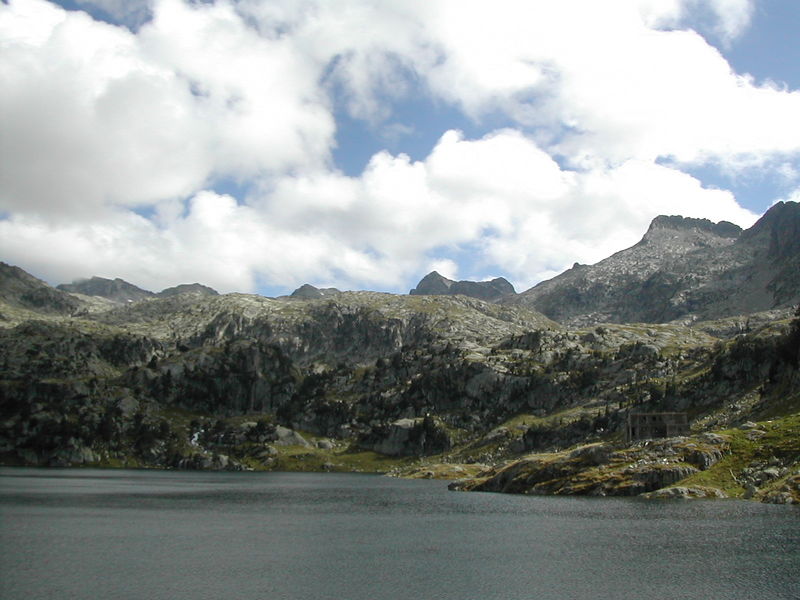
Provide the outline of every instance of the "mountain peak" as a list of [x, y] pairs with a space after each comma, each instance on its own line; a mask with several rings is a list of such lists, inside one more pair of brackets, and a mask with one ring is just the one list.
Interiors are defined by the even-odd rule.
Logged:
[[678, 230], [696, 230], [707, 231], [721, 237], [732, 238], [737, 238], [743, 232], [739, 226], [727, 221], [722, 221], [715, 223], [709, 219], [685, 217], [674, 215], [669, 216], [665, 215], [661, 215], [654, 218], [649, 227], [648, 233], [661, 229]]
[[432, 271], [421, 280], [416, 287], [410, 291], [410, 295], [463, 295], [489, 301], [494, 301], [502, 297], [516, 293], [512, 284], [502, 277], [495, 278], [489, 281], [454, 281], [444, 277], [436, 271]]
[[142, 289], [119, 278], [109, 279], [95, 276], [89, 279], [77, 280], [70, 284], [62, 284], [57, 286], [57, 289], [67, 292], [83, 294], [89, 296], [100, 296], [118, 302], [127, 302], [136, 301], [157, 296], [153, 292]]
[[184, 294], [215, 296], [220, 294], [214, 289], [199, 283], [193, 283], [191, 284], [182, 284], [172, 287], [167, 288], [158, 293], [157, 296], [162, 297], [169, 297]]
[[80, 301], [66, 293], [52, 288], [46, 283], [31, 275], [19, 267], [0, 262], [0, 301], [26, 309], [52, 314], [72, 314], [80, 307]]
[[790, 201], [786, 202], [780, 201], [773, 205], [742, 237], [744, 241], [754, 241], [758, 239], [768, 239], [763, 243], [768, 246], [768, 255], [774, 258], [792, 256], [800, 254], [800, 203]]
[[530, 306], [559, 322], [582, 326], [602, 322], [665, 322], [680, 318], [715, 319], [796, 305], [800, 285], [800, 203], [777, 203], [752, 227], [744, 232], [732, 223], [674, 216], [658, 216], [640, 242], [588, 267], [574, 268], [511, 299], [512, 303]]
[[422, 278], [415, 288], [408, 293], [411, 295], [446, 295], [450, 293], [450, 288], [456, 282], [443, 276], [436, 271], [432, 271]]
[[318, 299], [327, 297], [340, 292], [337, 288], [318, 288], [307, 283], [302, 285], [291, 293], [290, 297], [298, 299]]

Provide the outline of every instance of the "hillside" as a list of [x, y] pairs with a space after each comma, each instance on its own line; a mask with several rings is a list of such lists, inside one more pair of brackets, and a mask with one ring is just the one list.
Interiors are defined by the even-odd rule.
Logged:
[[[410, 477], [468, 477], [454, 489], [560, 494], [730, 496], [777, 502], [800, 502], [800, 316], [793, 313], [796, 245], [792, 207], [778, 207], [745, 233], [730, 225], [671, 217], [657, 218], [641, 243], [575, 275], [576, 268], [550, 282], [550, 293], [574, 280], [608, 286], [607, 307], [623, 306], [611, 281], [630, 290], [649, 289], [629, 273], [635, 263], [639, 272], [698, 283], [689, 293], [694, 311], [668, 323], [609, 323], [567, 327], [524, 305], [489, 302], [464, 295], [393, 294], [310, 290], [276, 299], [244, 294], [214, 295], [201, 285], [178, 288], [189, 293], [150, 295], [140, 300], [106, 298], [107, 288], [71, 293], [54, 289], [16, 267], [0, 264], [0, 460], [4, 464], [67, 466], [82, 465], [214, 469], [383, 471]], [[627, 441], [624, 434], [629, 413], [685, 412], [690, 434], [657, 441]], [[624, 304], [633, 315], [668, 309], [641, 302]], [[718, 317], [744, 304], [773, 310]], [[753, 283], [754, 266], [767, 264], [771, 270]], [[743, 288], [738, 294], [722, 284], [732, 277]], [[772, 294], [768, 302], [755, 288]], [[718, 318], [695, 321], [704, 313]]]

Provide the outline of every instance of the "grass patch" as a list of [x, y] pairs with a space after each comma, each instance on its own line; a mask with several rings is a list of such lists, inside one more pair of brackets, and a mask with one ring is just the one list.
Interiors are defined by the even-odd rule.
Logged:
[[377, 473], [384, 473], [418, 463], [419, 459], [415, 457], [393, 457], [352, 447], [341, 449], [328, 450], [301, 446], [279, 446], [277, 457], [270, 467], [271, 470], [284, 471], [316, 472], [323, 471]]
[[765, 432], [763, 436], [757, 437], [750, 434], [754, 439], [748, 438], [748, 430], [732, 429], [720, 432], [730, 438], [730, 450], [728, 455], [707, 470], [695, 474], [678, 483], [682, 486], [699, 486], [714, 487], [720, 489], [733, 498], [742, 497], [746, 491], [739, 479], [741, 472], [754, 462], [768, 460], [774, 457], [797, 464], [800, 459], [800, 412], [782, 418], [758, 423], [758, 429]]

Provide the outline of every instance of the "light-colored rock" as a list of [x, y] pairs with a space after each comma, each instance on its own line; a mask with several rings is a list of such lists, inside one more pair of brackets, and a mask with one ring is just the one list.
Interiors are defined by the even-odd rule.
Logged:
[[652, 499], [678, 499], [701, 498], [727, 498], [728, 496], [723, 491], [716, 488], [708, 487], [692, 487], [677, 486], [664, 488], [640, 495], [642, 497]]
[[295, 431], [282, 426], [277, 426], [275, 431], [279, 439], [273, 443], [280, 446], [296, 446], [311, 447], [311, 444], [301, 435]]

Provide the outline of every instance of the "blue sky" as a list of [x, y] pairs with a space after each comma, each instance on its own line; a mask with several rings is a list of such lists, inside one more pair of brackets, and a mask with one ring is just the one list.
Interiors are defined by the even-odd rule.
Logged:
[[120, 277], [151, 290], [196, 280], [221, 290], [280, 295], [303, 284], [404, 293], [433, 268], [452, 278], [481, 279], [504, 275], [521, 291], [577, 262], [592, 263], [638, 241], [652, 218], [663, 213], [732, 221], [746, 228], [775, 201], [800, 198], [800, 3], [788, 0], [565, 0], [559, 3], [499, 2], [491, 8], [478, 1], [254, 0], [191, 2], [185, 0], [11, 0], [0, 4], [0, 152], [0, 258], [55, 283], [91, 276]]

